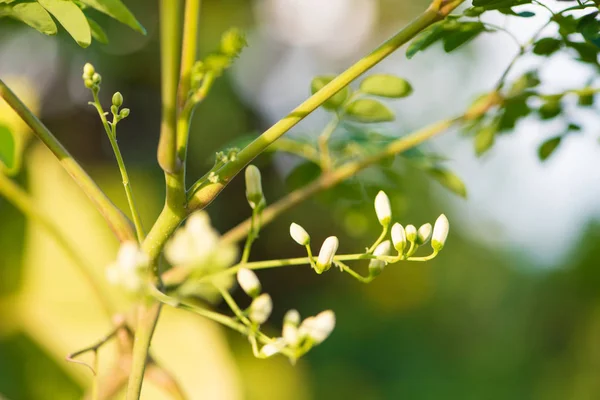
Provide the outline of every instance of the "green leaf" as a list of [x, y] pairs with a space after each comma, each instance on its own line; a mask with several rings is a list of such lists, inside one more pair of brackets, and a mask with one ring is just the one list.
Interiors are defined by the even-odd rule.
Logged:
[[493, 145], [495, 141], [495, 137], [497, 132], [497, 128], [496, 124], [490, 124], [483, 127], [476, 133], [474, 145], [475, 147], [475, 152], [477, 156], [481, 156], [490, 149]]
[[415, 37], [408, 47], [406, 51], [406, 55], [409, 60], [418, 52], [424, 50], [443, 37], [444, 33], [444, 28], [445, 21], [440, 21], [433, 24], [428, 28]]
[[297, 189], [305, 186], [315, 180], [320, 176], [322, 172], [320, 167], [316, 164], [310, 161], [302, 163], [292, 170], [290, 174], [286, 178], [286, 186], [289, 191], [293, 191]]
[[456, 175], [452, 172], [448, 170], [441, 167], [432, 167], [425, 170], [430, 176], [436, 180], [443, 186], [452, 192], [464, 198], [468, 197], [466, 187], [463, 181]]
[[562, 107], [560, 101], [555, 101], [551, 100], [544, 103], [538, 110], [538, 114], [540, 115], [541, 119], [546, 120], [554, 118], [559, 115], [562, 111]]
[[587, 42], [583, 43], [577, 42], [567, 41], [566, 44], [569, 47], [575, 50], [579, 55], [579, 61], [592, 64], [598, 64], [598, 55], [600, 48], [599, 48], [592, 44]]
[[359, 99], [347, 105], [345, 109], [345, 116], [349, 119], [358, 122], [367, 123], [386, 122], [393, 121], [395, 117], [392, 111], [382, 103], [376, 100], [370, 99]]
[[84, 4], [97, 10], [109, 16], [139, 32], [145, 35], [146, 31], [145, 29], [137, 20], [127, 7], [119, 0], [79, 0]]
[[108, 42], [108, 38], [106, 33], [103, 29], [97, 22], [92, 19], [88, 17], [87, 18], [91, 31], [92, 37], [97, 41], [103, 44], [107, 44]]
[[518, 96], [512, 97], [505, 100], [503, 107], [500, 113], [498, 131], [508, 131], [514, 129], [519, 120], [529, 115], [532, 111], [527, 102], [527, 100], [530, 95], [525, 93]]
[[591, 43], [600, 49], [600, 22], [595, 19], [599, 12], [594, 12], [585, 16], [581, 18], [577, 26], [577, 31], [581, 33], [587, 42]]
[[4, 125], [0, 125], [0, 173], [8, 173], [14, 170], [17, 161], [16, 148], [16, 144], [14, 136], [10, 129]]
[[472, 40], [476, 37], [481, 33], [485, 31], [485, 26], [480, 22], [467, 22], [465, 23], [461, 23], [457, 26], [451, 30], [451, 32], [445, 35], [443, 39], [444, 43], [444, 49], [446, 52], [450, 52]]
[[558, 39], [547, 37], [548, 38], [543, 38], [539, 40], [534, 44], [533, 51], [534, 54], [542, 56], [548, 56], [559, 50], [561, 48], [563, 41]]
[[478, 7], [483, 7], [487, 10], [496, 10], [510, 8], [519, 5], [525, 4], [529, 4], [533, 1], [529, 0], [473, 0], [473, 6]]
[[401, 78], [387, 74], [378, 74], [376, 75], [371, 75], [363, 80], [360, 85], [360, 90], [364, 93], [382, 97], [395, 98], [400, 98], [408, 96], [412, 93], [412, 88], [409, 82]]
[[543, 143], [542, 143], [538, 149], [538, 155], [541, 161], [544, 161], [550, 157], [558, 147], [562, 140], [562, 136], [558, 136], [547, 140]]
[[5, 15], [21, 21], [42, 33], [48, 35], [55, 35], [57, 32], [57, 28], [52, 18], [44, 8], [39, 3], [21, 3], [7, 6], [0, 6], [0, 16]]
[[[323, 105], [324, 108], [330, 110], [336, 110], [340, 108], [346, 100], [350, 93], [350, 89], [346, 86], [341, 90], [325, 102]], [[314, 94], [320, 90], [335, 78], [335, 76], [318, 76], [312, 79], [311, 86], [311, 93]]]
[[86, 18], [81, 9], [70, 0], [38, 0], [38, 3], [54, 16], [73, 38], [81, 47], [88, 47], [91, 43], [91, 30]]
[[536, 14], [534, 12], [528, 11], [522, 11], [524, 12], [516, 13], [517, 16], [525, 18], [530, 18], [535, 16]]

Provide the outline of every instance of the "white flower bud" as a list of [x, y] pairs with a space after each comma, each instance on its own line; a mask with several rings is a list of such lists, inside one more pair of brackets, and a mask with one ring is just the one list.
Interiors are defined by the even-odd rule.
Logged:
[[401, 224], [395, 223], [392, 227], [391, 232], [391, 236], [394, 247], [398, 252], [400, 254], [402, 254], [405, 248], [407, 243], [406, 234], [404, 229]]
[[375, 199], [375, 209], [377, 217], [380, 223], [384, 226], [389, 224], [391, 220], [391, 208], [390, 201], [387, 195], [383, 191], [379, 191]]
[[260, 325], [267, 321], [272, 311], [272, 299], [268, 294], [264, 293], [254, 299], [250, 306], [249, 311], [249, 318], [254, 322]]
[[95, 72], [95, 69], [93, 65], [89, 63], [86, 63], [83, 68], [83, 78], [86, 79], [91, 79]]
[[298, 311], [294, 309], [290, 309], [292, 310], [287, 311], [285, 315], [284, 316], [284, 325], [286, 324], [290, 324], [294, 326], [298, 326], [300, 322], [301, 317]]
[[300, 322], [300, 315], [297, 310], [289, 310], [284, 317], [282, 335], [283, 338], [287, 344], [295, 348], [299, 343], [301, 339], [299, 332], [298, 326]]
[[[369, 276], [375, 276], [379, 275], [387, 264], [384, 260], [372, 259], [369, 264]], [[391, 251], [391, 244], [388, 239], [377, 246], [373, 253], [374, 256], [386, 256], [390, 255]]]
[[293, 239], [299, 244], [303, 246], [309, 245], [310, 241], [310, 237], [306, 230], [301, 226], [293, 222], [290, 226], [290, 234]]
[[405, 229], [406, 236], [408, 241], [410, 242], [414, 242], [416, 239], [418, 234], [417, 231], [416, 227], [413, 225], [407, 225]]
[[431, 242], [432, 247], [435, 251], [439, 251], [443, 248], [448, 235], [449, 229], [449, 222], [447, 218], [444, 214], [441, 214], [436, 221], [434, 227]]
[[240, 286], [244, 291], [247, 294], [252, 297], [255, 297], [259, 295], [261, 290], [261, 284], [258, 278], [255, 273], [251, 270], [246, 268], [240, 268], [237, 273], [237, 280]]
[[259, 206], [264, 202], [264, 197], [262, 189], [261, 176], [260, 170], [254, 165], [250, 165], [245, 169], [246, 192], [246, 196], [249, 203], [252, 209], [254, 209]]
[[335, 326], [335, 314], [330, 310], [326, 310], [313, 317], [306, 318], [301, 324], [299, 329], [301, 337], [306, 337], [312, 340], [315, 344], [319, 344], [325, 340], [332, 332]]
[[328, 270], [331, 266], [333, 259], [338, 248], [339, 244], [338, 238], [334, 236], [330, 236], [324, 241], [319, 253], [318, 258], [316, 264], [316, 272], [320, 274], [323, 272]]
[[285, 341], [280, 338], [279, 338], [274, 341], [263, 346], [260, 351], [260, 356], [266, 358], [270, 357], [281, 352], [285, 346]]
[[417, 234], [417, 239], [416, 241], [418, 245], [423, 245], [427, 243], [430, 239], [432, 234], [432, 227], [430, 223], [426, 223], [419, 228]]

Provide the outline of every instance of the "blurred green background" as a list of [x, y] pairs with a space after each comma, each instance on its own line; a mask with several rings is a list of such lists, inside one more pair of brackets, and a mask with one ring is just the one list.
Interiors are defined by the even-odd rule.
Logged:
[[[526, 131], [511, 135], [488, 159], [474, 159], [469, 140], [452, 133], [429, 147], [450, 160], [448, 165], [464, 176], [471, 197], [459, 200], [424, 175], [397, 159], [392, 176], [368, 169], [345, 190], [334, 189], [303, 204], [265, 228], [251, 255], [254, 260], [303, 255], [286, 233], [292, 220], [305, 226], [317, 244], [332, 233], [341, 236], [341, 252], [354, 251], [372, 243], [379, 229], [372, 207], [373, 195], [382, 188], [393, 198], [394, 218], [403, 224], [433, 222], [442, 211], [448, 214], [452, 228], [446, 248], [436, 260], [422, 264], [401, 263], [390, 267], [368, 287], [334, 271], [319, 277], [307, 267], [260, 272], [263, 288], [273, 296], [275, 308], [268, 330], [277, 335], [286, 309], [297, 308], [304, 317], [329, 308], [337, 314], [337, 326], [332, 336], [293, 367], [285, 359], [255, 360], [245, 338], [188, 313], [164, 309], [153, 345], [156, 357], [178, 377], [192, 399], [600, 399], [600, 247], [600, 227], [595, 223], [597, 195], [589, 162], [597, 164], [597, 148], [576, 143], [541, 168], [532, 143], [551, 129], [533, 120]], [[248, 31], [249, 48], [194, 114], [191, 138], [189, 178], [200, 177], [211, 165], [214, 153], [238, 138], [259, 133], [307, 96], [313, 75], [339, 72], [423, 9], [427, 2], [379, 0], [204, 0], [200, 30], [200, 51], [203, 55], [217, 47], [221, 33], [234, 24]], [[95, 18], [106, 28], [111, 43], [80, 49], [64, 32], [51, 39], [6, 19], [0, 19], [0, 75], [37, 109], [41, 118], [118, 204], [127, 207], [110, 147], [80, 78], [82, 65], [89, 60], [103, 76], [102, 98], [107, 105], [114, 90], [122, 91], [132, 116], [119, 125], [119, 140], [146, 226], [159, 214], [164, 194], [162, 175], [154, 157], [159, 133], [160, 98], [156, 2], [131, 0], [126, 3], [149, 32], [146, 38], [100, 15]], [[0, 399], [80, 399], [92, 381], [88, 369], [64, 361], [65, 355], [93, 343], [111, 328], [83, 279], [53, 239], [0, 198]], [[507, 41], [490, 38], [448, 56], [435, 49], [408, 62], [401, 52], [376, 69], [410, 78], [416, 95], [390, 104], [400, 116], [395, 123], [363, 129], [397, 136], [464, 109], [476, 93], [491, 88], [513, 51]], [[34, 142], [26, 153], [24, 169], [17, 179], [62, 228], [104, 283], [103, 267], [112, 260], [118, 246], [93, 208], [43, 147]], [[250, 215], [241, 180], [236, 179], [208, 209], [214, 225], [223, 233]], [[268, 202], [284, 196], [290, 186], [285, 178], [299, 161], [288, 155], [270, 154], [258, 158]], [[291, 131], [292, 137], [315, 137], [328, 119], [321, 111]], [[100, 352], [101, 369], [105, 372], [114, 360], [115, 346], [108, 346]], [[551, 84], [561, 80], [569, 64], [545, 73]], [[147, 384], [142, 398], [165, 398], [161, 391]], [[513, 24], [513, 31], [528, 33], [530, 27]], [[9, 118], [5, 109], [0, 108], [0, 118]], [[128, 300], [119, 298], [124, 310]], [[245, 296], [234, 294], [244, 304]]]

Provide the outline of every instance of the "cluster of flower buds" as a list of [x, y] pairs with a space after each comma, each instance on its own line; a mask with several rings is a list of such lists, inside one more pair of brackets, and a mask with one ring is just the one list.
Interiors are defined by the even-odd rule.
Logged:
[[113, 284], [121, 287], [128, 292], [133, 294], [140, 293], [144, 286], [149, 264], [149, 258], [139, 247], [137, 243], [129, 241], [122, 244], [118, 252], [116, 260], [108, 266], [106, 271], [109, 282]]
[[447, 217], [442, 213], [437, 219], [433, 227], [429, 222], [417, 229], [414, 225], [408, 225], [404, 228], [401, 224], [396, 223], [392, 226], [391, 233], [392, 242], [394, 247], [397, 251], [399, 256], [406, 257], [412, 256], [418, 247], [426, 244], [430, 241], [435, 254], [443, 248], [447, 238], [449, 230], [449, 223]]
[[100, 86], [101, 80], [101, 75], [95, 71], [95, 69], [93, 65], [89, 63], [84, 64], [82, 79], [83, 77], [85, 87], [94, 91], [98, 91]]
[[266, 200], [264, 196], [262, 186], [261, 175], [260, 171], [257, 167], [253, 165], [249, 165], [245, 171], [246, 195], [248, 203], [253, 210], [259, 211], [266, 206]]
[[312, 347], [321, 343], [328, 338], [335, 326], [335, 315], [333, 311], [329, 310], [324, 311], [314, 316], [308, 317], [301, 322], [300, 314], [295, 310], [290, 310], [285, 314], [283, 322], [282, 336], [263, 346], [260, 351], [259, 356], [266, 358], [278, 353], [284, 353], [289, 355], [293, 362], [312, 348]]
[[246, 311], [246, 313], [251, 322], [257, 325], [260, 325], [267, 321], [271, 314], [273, 306], [271, 297], [266, 293], [261, 294], [262, 286], [257, 276], [252, 270], [245, 268], [240, 268], [237, 273], [237, 280], [239, 285], [247, 295], [253, 298], [253, 301]]
[[122, 94], [119, 92], [115, 92], [112, 98], [111, 112], [114, 118], [114, 122], [128, 117], [130, 113], [130, 108], [124, 108], [119, 110], [122, 105], [124, 100]]

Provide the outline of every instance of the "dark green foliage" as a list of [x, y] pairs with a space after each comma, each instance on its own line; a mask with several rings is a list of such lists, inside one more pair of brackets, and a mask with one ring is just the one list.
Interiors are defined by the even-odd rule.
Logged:
[[538, 150], [538, 155], [540, 160], [544, 161], [550, 157], [553, 154], [560, 144], [562, 140], [562, 136], [557, 136], [547, 140], [541, 144]]

